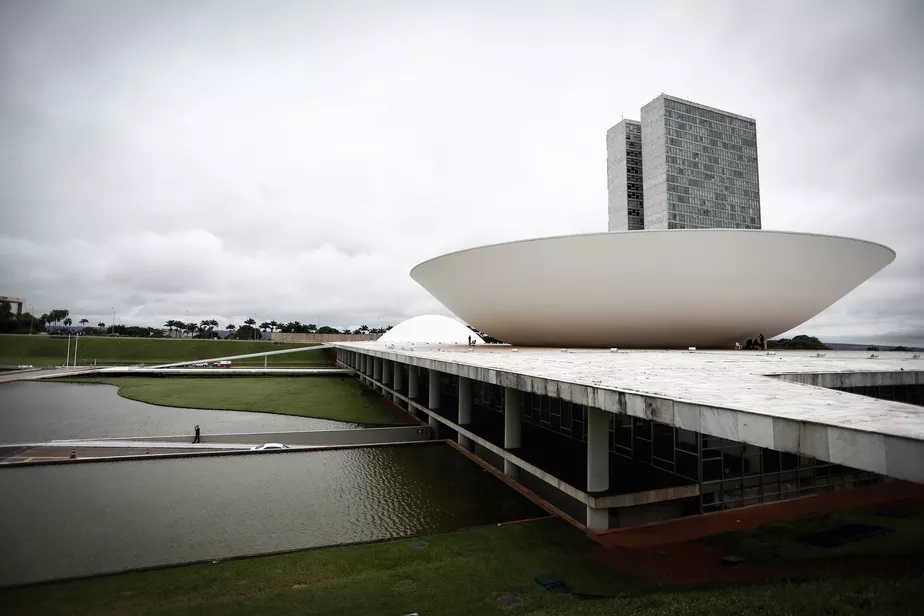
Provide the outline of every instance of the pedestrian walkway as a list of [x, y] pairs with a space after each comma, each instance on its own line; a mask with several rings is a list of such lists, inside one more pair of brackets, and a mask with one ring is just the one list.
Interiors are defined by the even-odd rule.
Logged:
[[212, 444], [204, 445], [185, 443], [151, 442], [128, 441], [124, 442], [102, 441], [56, 441], [47, 443], [37, 443], [0, 446], [0, 465], [4, 464], [8, 465], [69, 460], [130, 457], [152, 455], [170, 455], [204, 454], [220, 452], [248, 451], [253, 445], [239, 444]]
[[28, 380], [32, 380], [62, 376], [72, 376], [91, 373], [98, 369], [94, 367], [83, 367], [79, 368], [71, 367], [54, 367], [56, 368], [38, 369], [28, 369], [0, 374], [0, 383]]

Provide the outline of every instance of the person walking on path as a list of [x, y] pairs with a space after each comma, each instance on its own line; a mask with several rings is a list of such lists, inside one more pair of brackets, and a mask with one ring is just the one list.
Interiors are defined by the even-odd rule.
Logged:
[[194, 438], [193, 443], [200, 443], [200, 429], [199, 425], [195, 425], [195, 434]]

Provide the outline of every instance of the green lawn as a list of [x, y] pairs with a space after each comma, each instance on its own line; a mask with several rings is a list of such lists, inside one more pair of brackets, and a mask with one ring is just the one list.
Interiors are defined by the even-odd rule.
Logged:
[[[595, 547], [582, 533], [558, 519], [497, 527], [488, 527], [423, 538], [427, 545], [418, 548], [409, 540], [308, 551], [277, 556], [182, 567], [0, 591], [0, 603], [9, 614], [186, 614], [198, 616], [229, 614], [401, 615], [417, 612], [423, 616], [519, 613], [539, 615], [581, 614], [592, 615], [722, 615], [761, 614], [825, 615], [918, 614], [919, 579], [863, 579], [694, 588], [662, 587], [616, 572], [585, 557]], [[610, 594], [618, 599], [581, 600], [564, 593], [547, 592], [534, 582], [536, 575], [557, 574], [578, 592]], [[498, 607], [494, 600], [507, 593], [525, 601], [514, 609]]]
[[[769, 524], [751, 529], [718, 535], [704, 539], [704, 543], [720, 547], [725, 554], [740, 556], [753, 563], [794, 563], [825, 559], [880, 557], [903, 555], [915, 555], [924, 563], [924, 506], [916, 502], [885, 507], [860, 508], [839, 511]], [[881, 527], [889, 530], [889, 532], [834, 547], [822, 547], [798, 541], [799, 537], [853, 523]]]
[[407, 423], [406, 415], [386, 404], [380, 396], [360, 396], [360, 383], [352, 378], [308, 376], [298, 377], [122, 377], [87, 376], [51, 380], [84, 383], [105, 383], [119, 386], [119, 394], [127, 398], [157, 405], [191, 408], [264, 412], [321, 418], [368, 424], [384, 424]]
[[[224, 356], [291, 349], [316, 345], [291, 343], [276, 343], [269, 341], [236, 341], [89, 337], [79, 339], [77, 355], [78, 365], [92, 364], [95, 360], [98, 364], [132, 364], [139, 363], [154, 364], [213, 358]], [[0, 335], [0, 365], [32, 365], [36, 366], [63, 365], [67, 354], [68, 342], [66, 337], [15, 335]], [[267, 360], [270, 366], [293, 365], [330, 365], [330, 351], [321, 350], [271, 356]], [[242, 365], [263, 365], [264, 359], [260, 357], [233, 362]], [[71, 359], [73, 359], [74, 338], [71, 339]]]

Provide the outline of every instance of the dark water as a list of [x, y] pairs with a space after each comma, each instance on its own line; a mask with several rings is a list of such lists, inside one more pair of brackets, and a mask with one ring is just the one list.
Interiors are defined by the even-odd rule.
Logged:
[[0, 469], [0, 491], [7, 505], [0, 519], [0, 586], [164, 564], [446, 531], [543, 515], [542, 511], [482, 468], [445, 444], [427, 444], [320, 451], [68, 465]]
[[163, 407], [135, 401], [120, 397], [116, 386], [99, 384], [13, 382], [0, 385], [0, 443], [20, 443], [64, 439], [176, 435], [192, 433], [193, 426], [199, 424], [205, 432], [215, 433], [341, 429], [361, 426], [357, 424], [330, 420], [260, 413]]

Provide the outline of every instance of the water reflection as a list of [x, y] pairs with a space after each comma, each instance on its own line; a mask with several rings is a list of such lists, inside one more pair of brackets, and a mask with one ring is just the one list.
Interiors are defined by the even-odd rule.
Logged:
[[14, 382], [0, 385], [0, 443], [18, 443], [65, 439], [192, 434], [193, 425], [200, 424], [206, 433], [218, 433], [334, 429], [361, 427], [357, 424], [330, 420], [262, 413], [163, 407], [135, 401], [120, 397], [116, 386], [96, 384], [41, 383]]
[[3, 585], [188, 561], [439, 532], [542, 515], [542, 511], [475, 463], [446, 445], [432, 444], [252, 455], [0, 469], [0, 491], [10, 503], [16, 503], [0, 521], [0, 538], [6, 553], [0, 561], [0, 581]]

